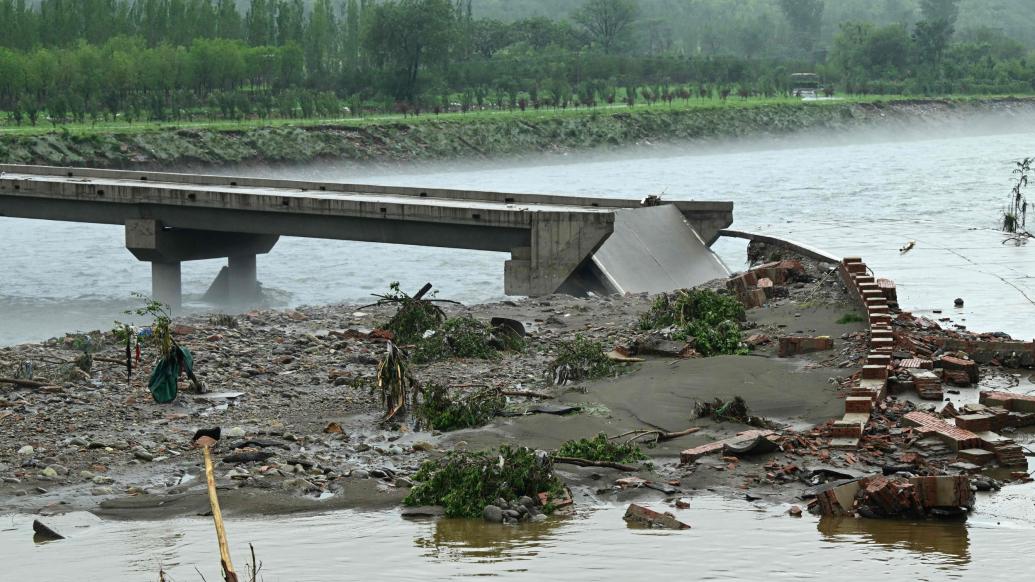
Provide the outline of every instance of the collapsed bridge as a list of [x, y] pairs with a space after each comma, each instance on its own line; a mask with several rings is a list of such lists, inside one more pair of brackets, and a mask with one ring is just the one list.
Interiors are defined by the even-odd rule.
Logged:
[[125, 228], [127, 249], [138, 259], [152, 264], [152, 296], [175, 307], [181, 305], [181, 262], [226, 257], [229, 264], [212, 287], [233, 307], [247, 307], [259, 301], [256, 256], [270, 252], [281, 236], [291, 236], [506, 252], [512, 256], [504, 265], [504, 285], [507, 295], [541, 296], [554, 293], [617, 292], [657, 292], [692, 286], [730, 273], [709, 247], [732, 222], [732, 202], [675, 201], [645, 208], [640, 200], [504, 193], [166, 173], [34, 166], [0, 165], [0, 216], [119, 225]]

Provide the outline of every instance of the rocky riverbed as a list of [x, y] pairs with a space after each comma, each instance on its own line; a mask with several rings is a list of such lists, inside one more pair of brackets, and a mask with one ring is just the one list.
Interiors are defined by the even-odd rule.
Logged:
[[[446, 433], [416, 430], [410, 418], [384, 425], [382, 403], [371, 387], [386, 344], [378, 329], [393, 315], [394, 306], [359, 307], [346, 305], [249, 312], [234, 318], [194, 317], [174, 320], [175, 339], [195, 354], [195, 370], [208, 392], [197, 395], [183, 382], [178, 400], [168, 405], [155, 404], [147, 389], [148, 360], [127, 379], [124, 351], [109, 334], [93, 333], [94, 361], [88, 373], [74, 366], [82, 342], [80, 334], [0, 350], [0, 377], [32, 366], [34, 379], [46, 378], [44, 388], [0, 383], [0, 505], [9, 510], [47, 513], [81, 509], [120, 518], [154, 518], [207, 512], [202, 460], [189, 441], [196, 429], [219, 425], [223, 430], [216, 470], [224, 508], [229, 512], [265, 513], [395, 505], [407, 494], [420, 463], [454, 449], [480, 450], [506, 443], [553, 451], [567, 440], [645, 429], [672, 432], [698, 427], [700, 431], [644, 449], [651, 461], [634, 475], [604, 468], [557, 465], [557, 473], [571, 488], [576, 500], [665, 496], [673, 500], [698, 490], [790, 503], [813, 476], [850, 475], [881, 460], [865, 451], [857, 454], [820, 447], [824, 423], [843, 413], [845, 389], [867, 356], [865, 325], [843, 315], [857, 311], [830, 265], [804, 260], [805, 275], [777, 287], [762, 307], [748, 310], [742, 333], [752, 352], [740, 356], [696, 357], [694, 352], [635, 354], [617, 377], [555, 386], [549, 367], [561, 344], [580, 335], [616, 349], [616, 360], [649, 335], [637, 324], [654, 299], [646, 296], [576, 298], [556, 296], [473, 306], [442, 303], [449, 316], [468, 315], [484, 322], [497, 316], [521, 322], [528, 331], [525, 350], [489, 359], [450, 359], [412, 368], [421, 382], [439, 384], [460, 392], [485, 386], [513, 393], [534, 393], [545, 397], [511, 396], [503, 414], [483, 427]], [[691, 416], [697, 404], [740, 397], [786, 439], [782, 450], [739, 458], [712, 456], [683, 464], [681, 451], [735, 435], [752, 427]], [[831, 337], [830, 350], [778, 358], [780, 337]], [[718, 280], [708, 287], [725, 290], [727, 282]]]

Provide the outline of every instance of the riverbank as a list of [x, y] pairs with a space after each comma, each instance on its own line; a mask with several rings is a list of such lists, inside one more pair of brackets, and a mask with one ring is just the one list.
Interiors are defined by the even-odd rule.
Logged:
[[[211, 392], [198, 395], [184, 390], [173, 405], [155, 405], [146, 389], [146, 366], [127, 382], [122, 350], [107, 338], [89, 373], [73, 368], [75, 336], [0, 350], [0, 377], [31, 362], [36, 378], [63, 378], [40, 383], [46, 387], [0, 385], [0, 496], [7, 511], [54, 513], [82, 510], [117, 519], [153, 519], [204, 513], [207, 503], [200, 458], [188, 441], [196, 429], [220, 424], [225, 432], [216, 456], [223, 506], [232, 515], [396, 506], [409, 491], [420, 463], [453, 450], [482, 450], [513, 443], [554, 451], [566, 441], [641, 430], [698, 431], [643, 449], [650, 461], [634, 472], [557, 464], [557, 475], [572, 489], [576, 504], [691, 495], [705, 491], [731, 498], [747, 496], [775, 504], [800, 503], [801, 487], [880, 470], [882, 466], [903, 467], [903, 454], [923, 461], [919, 470], [941, 474], [956, 456], [926, 439], [908, 442], [909, 431], [893, 427], [920, 402], [906, 394], [874, 415], [870, 435], [897, 435], [882, 445], [849, 450], [828, 447], [837, 429], [830, 421], [841, 416], [870, 348], [865, 318], [843, 317], [859, 310], [831, 264], [804, 261], [806, 272], [779, 283], [764, 305], [749, 310], [743, 328], [750, 355], [700, 358], [691, 350], [638, 351], [622, 375], [556, 386], [549, 368], [562, 345], [580, 335], [625, 353], [645, 340], [638, 322], [653, 300], [645, 296], [582, 299], [560, 296], [467, 307], [446, 305], [449, 315], [468, 315], [485, 322], [495, 316], [523, 322], [530, 331], [524, 350], [488, 359], [448, 359], [414, 367], [419, 381], [451, 387], [455, 394], [484, 387], [512, 394], [503, 413], [482, 427], [446, 432], [416, 430], [410, 419], [397, 426], [381, 426], [383, 406], [371, 387], [385, 345], [378, 327], [390, 318], [395, 308], [340, 306], [252, 312], [236, 320], [191, 318], [176, 321], [177, 340], [194, 351], [197, 372]], [[732, 456], [688, 452], [757, 427], [692, 412], [701, 404], [738, 397], [779, 436], [779, 445]], [[992, 361], [981, 373], [982, 389], [1012, 390], [1024, 381]], [[782, 353], [785, 345], [819, 345], [818, 352]], [[977, 401], [976, 390], [966, 390], [953, 410]], [[737, 290], [742, 278], [711, 286]], [[901, 319], [904, 331], [916, 327], [915, 319]], [[895, 389], [910, 391], [913, 381], [902, 380]]]
[[[390, 318], [393, 307], [335, 306], [249, 313], [230, 328], [198, 317], [176, 320], [178, 341], [194, 350], [197, 371], [212, 393], [199, 395], [184, 391], [173, 405], [155, 405], [146, 390], [146, 368], [127, 383], [122, 351], [109, 340], [88, 374], [64, 365], [76, 356], [71, 337], [0, 350], [1, 377], [25, 361], [34, 362], [36, 378], [66, 378], [45, 389], [3, 386], [0, 406], [0, 493], [9, 509], [25, 511], [83, 509], [119, 518], [158, 518], [202, 512], [206, 502], [200, 460], [188, 441], [198, 427], [221, 424], [225, 436], [217, 454], [225, 507], [229, 513], [272, 513], [350, 507], [369, 508], [396, 505], [408, 491], [420, 463], [450, 450], [480, 450], [512, 442], [552, 451], [565, 441], [639, 429], [683, 430], [690, 426], [692, 403], [734, 399], [746, 389], [752, 413], [792, 427], [806, 427], [832, 417], [841, 406], [836, 386], [828, 381], [840, 362], [778, 360], [773, 341], [758, 345], [754, 355], [683, 359], [672, 354], [646, 357], [615, 378], [555, 386], [547, 368], [561, 345], [579, 335], [607, 346], [628, 346], [644, 335], [637, 322], [653, 301], [645, 296], [584, 299], [556, 296], [469, 307], [445, 305], [449, 315], [469, 315], [483, 321], [499, 316], [524, 322], [531, 331], [522, 352], [491, 359], [452, 359], [415, 367], [419, 379], [464, 391], [484, 385], [506, 391], [544, 394], [547, 398], [512, 396], [503, 415], [483, 427], [450, 432], [416, 431], [410, 421], [394, 429], [379, 426], [382, 404], [370, 388], [384, 344], [371, 331]], [[859, 324], [837, 324], [838, 317], [851, 309], [844, 292], [813, 270], [812, 283], [796, 285], [788, 297], [751, 312], [746, 328], [774, 336], [785, 330], [835, 335], [839, 359], [861, 358]], [[721, 488], [737, 495], [734, 474], [687, 469], [679, 464], [680, 450], [743, 431], [742, 424], [694, 420], [701, 432], [645, 449], [653, 463], [636, 474], [656, 482], [686, 480], [687, 490]], [[583, 500], [594, 495], [599, 469], [558, 466], [558, 471]], [[243, 461], [229, 456], [243, 452], [259, 454]], [[796, 380], [791, 390], [785, 385], [788, 374]], [[776, 487], [768, 494], [783, 498]]]
[[515, 158], [543, 154], [667, 144], [707, 143], [745, 137], [775, 137], [807, 132], [813, 134], [860, 128], [939, 127], [978, 115], [1029, 116], [1035, 113], [1035, 97], [1005, 97], [997, 98], [897, 99], [855, 99], [818, 101], [774, 100], [691, 101], [685, 104], [603, 108], [590, 110], [489, 112], [346, 120], [266, 124], [250, 121], [239, 124], [142, 125], [135, 127], [78, 127], [45, 132], [40, 128], [19, 128], [0, 131], [0, 159], [3, 163], [150, 169], [195, 168], [256, 164], [293, 164], [324, 161], [390, 165], [431, 160]]

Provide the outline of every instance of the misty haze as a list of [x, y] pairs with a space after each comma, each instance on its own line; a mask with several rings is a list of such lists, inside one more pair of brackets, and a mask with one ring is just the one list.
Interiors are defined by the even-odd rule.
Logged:
[[9, 576], [17, 580], [308, 581], [384, 576], [399, 580], [495, 578], [549, 580], [821, 578], [836, 572], [890, 580], [1009, 579], [1031, 570], [1030, 532], [1035, 531], [1035, 279], [1029, 195], [1035, 157], [1035, 33], [1029, 0], [0, 0], [0, 454], [0, 552]]

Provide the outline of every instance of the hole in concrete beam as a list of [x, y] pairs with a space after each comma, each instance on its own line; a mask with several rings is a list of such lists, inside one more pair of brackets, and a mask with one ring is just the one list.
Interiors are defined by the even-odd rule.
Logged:
[[73, 172], [67, 172], [67, 177], [73, 177]]
[[188, 199], [192, 201], [196, 200], [196, 194], [194, 193], [189, 193], [188, 195]]
[[14, 186], [14, 190], [20, 190], [20, 185], [16, 184]]
[[383, 213], [387, 213], [387, 208], [382, 207], [381, 209], [380, 207], [380, 212]]
[[326, 186], [320, 186], [320, 190], [322, 191], [326, 191]]
[[141, 175], [140, 180], [145, 181], [149, 180], [147, 176], [142, 176]]
[[513, 198], [505, 198], [505, 203], [510, 204], [514, 203], [515, 199]]
[[425, 198], [427, 197], [427, 193], [425, 192], [420, 192], [419, 197]]
[[105, 193], [104, 190], [100, 189], [98, 190], [97, 191], [97, 196], [104, 196]]
[[231, 181], [230, 184], [232, 186], [237, 186], [237, 182], [235, 181]]
[[289, 206], [290, 204], [290, 199], [288, 198], [283, 198], [282, 201], [282, 205], [285, 206]]
[[480, 220], [480, 214], [473, 214], [472, 217], [475, 220]]

